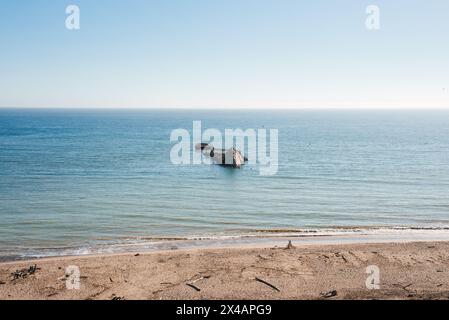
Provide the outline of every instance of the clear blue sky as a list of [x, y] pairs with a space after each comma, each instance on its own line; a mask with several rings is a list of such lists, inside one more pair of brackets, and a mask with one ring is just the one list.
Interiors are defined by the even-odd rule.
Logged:
[[[240, 107], [255, 108], [278, 107], [290, 108], [371, 107], [449, 107], [449, 0], [346, 1], [342, 0], [110, 0], [0, 0], [0, 107]], [[81, 30], [71, 32], [65, 28], [65, 7], [71, 4], [79, 5], [81, 12]], [[377, 4], [381, 10], [381, 30], [369, 31], [365, 28], [366, 6]]]

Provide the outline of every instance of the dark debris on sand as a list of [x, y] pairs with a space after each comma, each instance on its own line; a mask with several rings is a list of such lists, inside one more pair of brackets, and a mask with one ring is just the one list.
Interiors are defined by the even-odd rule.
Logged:
[[337, 296], [337, 291], [335, 290], [331, 290], [333, 291], [325, 292], [320, 293], [320, 295], [321, 297], [326, 299], [331, 298]]
[[41, 269], [36, 266], [38, 265], [33, 265], [35, 266], [30, 266], [29, 268], [25, 268], [20, 270], [17, 270], [11, 274], [13, 277], [13, 281], [19, 279], [24, 279], [28, 277], [30, 275], [37, 273], [35, 272]]

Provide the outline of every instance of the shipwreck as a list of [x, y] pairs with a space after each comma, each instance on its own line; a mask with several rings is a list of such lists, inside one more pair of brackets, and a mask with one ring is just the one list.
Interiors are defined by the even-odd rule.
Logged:
[[235, 168], [241, 168], [248, 160], [240, 151], [235, 148], [225, 149], [218, 149], [212, 146], [207, 143], [201, 143], [196, 145], [196, 149], [201, 151], [204, 155], [211, 158], [213, 162], [219, 165]]

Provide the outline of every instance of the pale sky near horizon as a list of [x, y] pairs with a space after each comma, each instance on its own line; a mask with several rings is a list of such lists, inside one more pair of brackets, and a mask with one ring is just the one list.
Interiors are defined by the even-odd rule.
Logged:
[[[113, 0], [103, 1], [80, 0], [0, 0], [0, 107], [88, 107], [225, 108], [449, 108], [449, 0], [398, 0], [394, 1], [380, 0], [317, 0], [311, 1], [289, 0]], [[65, 28], [66, 7], [71, 4], [79, 5], [81, 15], [81, 30], [71, 32]], [[367, 5], [377, 5], [380, 9], [380, 30], [370, 31], [365, 26]]]

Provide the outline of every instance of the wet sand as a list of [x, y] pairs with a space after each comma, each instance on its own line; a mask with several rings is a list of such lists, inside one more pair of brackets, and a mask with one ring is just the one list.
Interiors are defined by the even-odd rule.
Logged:
[[[407, 243], [308, 245], [292, 243], [294, 247], [215, 248], [165, 251], [149, 253], [54, 258], [31, 261], [0, 263], [0, 299], [99, 299], [103, 300], [164, 299], [449, 299], [449, 242], [417, 242]], [[380, 269], [380, 289], [367, 289], [367, 267], [375, 265]], [[73, 288], [77, 282], [76, 275], [67, 275], [68, 266], [76, 266], [80, 270], [79, 290]], [[33, 272], [29, 267], [34, 265], [38, 268]], [[17, 273], [15, 280], [13, 273], [22, 269], [27, 269]]]

